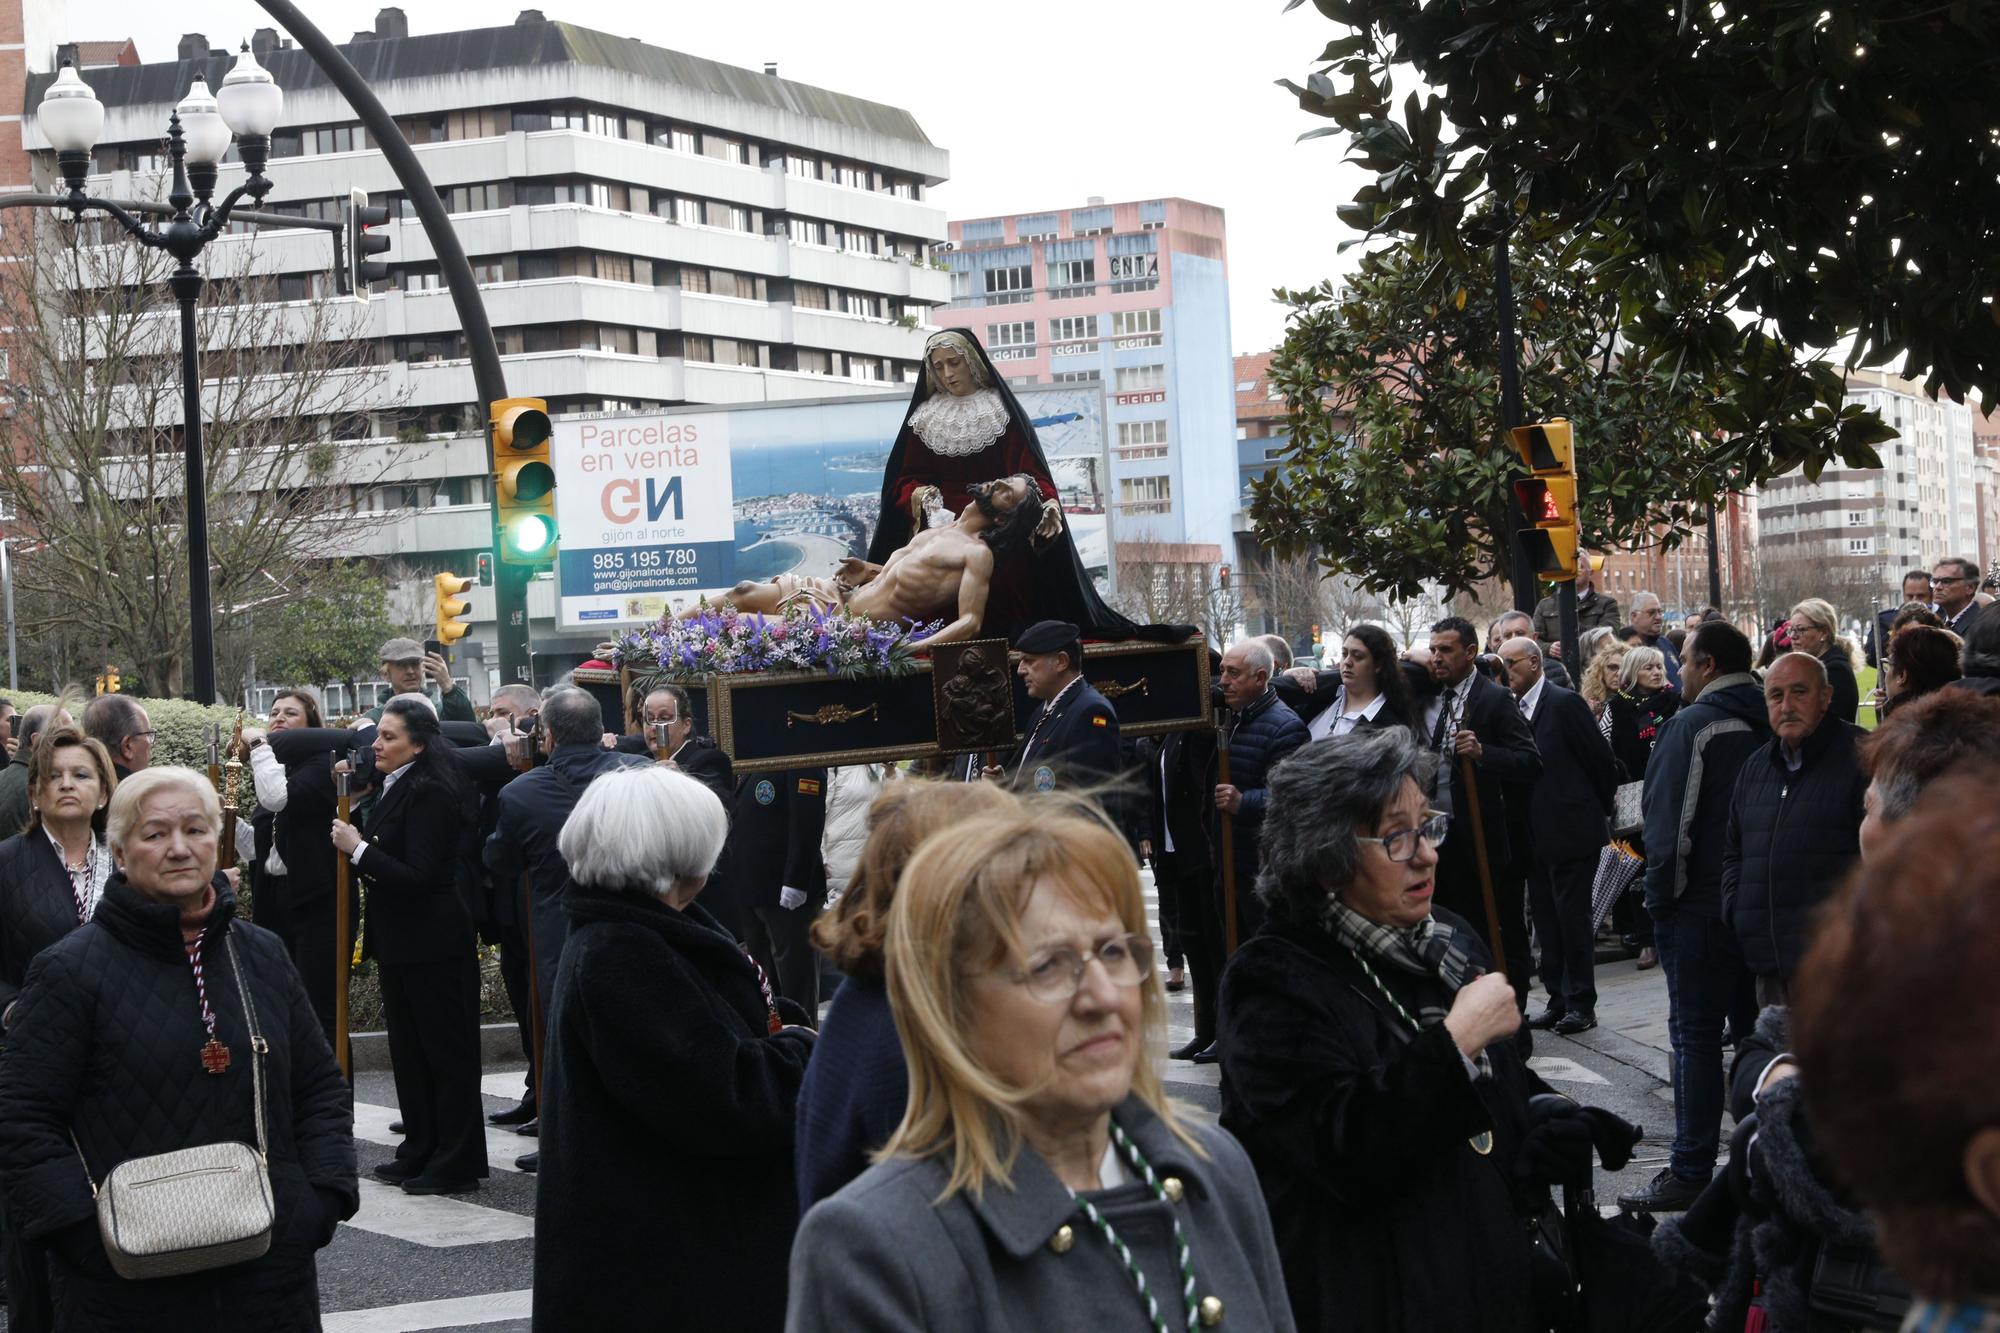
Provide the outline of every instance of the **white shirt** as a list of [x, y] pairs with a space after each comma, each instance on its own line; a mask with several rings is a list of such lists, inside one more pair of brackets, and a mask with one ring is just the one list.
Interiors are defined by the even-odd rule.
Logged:
[[1163, 854], [1173, 854], [1176, 849], [1172, 838], [1170, 821], [1164, 813], [1170, 798], [1166, 748], [1164, 743], [1161, 747], [1160, 762], [1160, 788], [1163, 814], [1162, 819], [1163, 846], [1161, 850]]
[[70, 872], [65, 848], [44, 823], [43, 828], [71, 884], [73, 895], [79, 902], [79, 921], [87, 921], [93, 917], [113, 868], [109, 851], [102, 839], [93, 833], [84, 868], [81, 872]]
[[1379, 693], [1366, 705], [1359, 709], [1348, 710], [1344, 685], [1333, 703], [1309, 723], [1309, 741], [1318, 741], [1349, 734], [1364, 720], [1373, 722], [1386, 702], [1386, 695]]
[[1547, 682], [1545, 677], [1539, 679], [1525, 694], [1519, 697], [1518, 704], [1523, 717], [1531, 723], [1533, 719], [1543, 692]]
[[1447, 705], [1453, 709], [1454, 725], [1444, 738], [1439, 754], [1436, 800], [1438, 808], [1447, 813], [1455, 813], [1452, 801], [1453, 780], [1457, 766], [1452, 733], [1464, 728], [1465, 705], [1477, 673], [1475, 668], [1457, 685], [1443, 691], [1426, 710], [1423, 740], [1426, 744], [1436, 732], [1440, 716]]
[[[382, 776], [380, 788], [377, 797], [378, 804], [395, 784], [410, 768], [406, 765]], [[357, 844], [350, 856], [351, 863], [358, 866], [369, 845], [365, 840]]]

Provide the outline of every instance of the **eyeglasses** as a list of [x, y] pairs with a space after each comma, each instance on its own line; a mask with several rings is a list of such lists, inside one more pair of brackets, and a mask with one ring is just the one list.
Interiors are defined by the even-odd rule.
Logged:
[[1931, 580], [1932, 587], [1970, 582], [1974, 580], [1969, 576], [1947, 576], [1943, 577], [1933, 576]]
[[1151, 965], [1153, 954], [1152, 942], [1147, 936], [1134, 933], [1115, 937], [1084, 953], [1069, 949], [1058, 949], [1032, 957], [1026, 968], [1006, 973], [1012, 980], [1024, 986], [1032, 997], [1043, 1003], [1067, 1003], [1080, 988], [1086, 965], [1094, 959], [1101, 965], [1110, 981], [1121, 988], [1132, 988], [1142, 983]]
[[1382, 837], [1356, 837], [1355, 842], [1380, 845], [1391, 862], [1401, 863], [1410, 861], [1416, 853], [1416, 840], [1420, 837], [1434, 848], [1441, 846], [1447, 835], [1451, 817], [1443, 812], [1428, 809], [1425, 820], [1415, 827], [1401, 830]]

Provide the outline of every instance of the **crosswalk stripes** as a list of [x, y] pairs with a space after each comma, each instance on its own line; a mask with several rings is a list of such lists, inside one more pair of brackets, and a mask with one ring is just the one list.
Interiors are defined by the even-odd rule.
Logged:
[[322, 1323], [323, 1333], [406, 1333], [527, 1319], [532, 1311], [532, 1291], [520, 1290], [418, 1302], [323, 1314]]

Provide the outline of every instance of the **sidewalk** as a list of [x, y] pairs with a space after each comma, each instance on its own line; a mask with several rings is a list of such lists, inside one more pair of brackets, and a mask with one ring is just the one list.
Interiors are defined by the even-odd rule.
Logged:
[[[1667, 987], [1663, 969], [1658, 967], [1640, 972], [1634, 959], [1597, 965], [1596, 971], [1598, 1028], [1568, 1039], [1648, 1075], [1665, 1085], [1671, 1078]], [[1538, 989], [1530, 1001], [1531, 1012], [1538, 1009], [1542, 996]]]

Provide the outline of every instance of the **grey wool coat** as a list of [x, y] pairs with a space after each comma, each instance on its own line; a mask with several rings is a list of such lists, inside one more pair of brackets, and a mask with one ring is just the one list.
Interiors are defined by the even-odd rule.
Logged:
[[[1013, 1169], [1014, 1189], [989, 1186], [979, 1200], [963, 1192], [937, 1205], [949, 1173], [944, 1160], [891, 1160], [876, 1165], [807, 1213], [792, 1250], [787, 1333], [1041, 1333], [1054, 1328], [1110, 1333], [1150, 1328], [1146, 1310], [1122, 1263], [1042, 1159], [1024, 1147]], [[1191, 1250], [1198, 1297], [1214, 1296], [1224, 1303], [1220, 1329], [1288, 1333], [1295, 1329], [1270, 1222], [1251, 1163], [1233, 1137], [1217, 1127], [1194, 1128], [1206, 1158], [1193, 1152], [1135, 1097], [1112, 1113], [1160, 1177], [1179, 1178], [1184, 1190], [1177, 1212]], [[1136, 1181], [1092, 1197], [1133, 1253], [1171, 1326], [1180, 1326], [1180, 1281], [1168, 1208]], [[1050, 1243], [1065, 1223], [1074, 1237], [1064, 1253]]]

